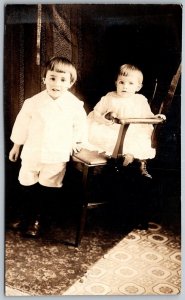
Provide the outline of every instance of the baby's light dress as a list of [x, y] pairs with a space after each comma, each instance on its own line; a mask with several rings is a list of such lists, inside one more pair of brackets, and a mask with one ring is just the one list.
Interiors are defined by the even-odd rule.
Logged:
[[[88, 140], [90, 144], [89, 149], [93, 150], [97, 150], [100, 152], [105, 151], [108, 155], [112, 154], [115, 146], [119, 131], [120, 125], [118, 124], [106, 125], [99, 122], [97, 120], [95, 117], [95, 112], [102, 116], [109, 112], [114, 112], [118, 119], [133, 118], [149, 118], [154, 117], [149, 105], [147, 98], [140, 94], [135, 94], [131, 97], [127, 98], [120, 97], [116, 92], [110, 92], [102, 97], [88, 116]], [[150, 159], [154, 158], [156, 154], [156, 150], [151, 146], [151, 138], [153, 130], [153, 125], [145, 124], [130, 124], [126, 134], [123, 146], [123, 154], [133, 154], [135, 158], [140, 159]]]

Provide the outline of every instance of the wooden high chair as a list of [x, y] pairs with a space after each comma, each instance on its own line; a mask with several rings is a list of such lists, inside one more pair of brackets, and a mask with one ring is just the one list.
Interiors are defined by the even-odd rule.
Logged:
[[[86, 219], [87, 213], [88, 208], [102, 204], [102, 202], [98, 203], [92, 203], [92, 199], [89, 199], [88, 186], [88, 182], [91, 171], [91, 169], [106, 165], [110, 159], [110, 156], [107, 156], [103, 153], [98, 153], [98, 151], [91, 151], [87, 149], [82, 149], [79, 153], [73, 154], [72, 159], [75, 167], [75, 163], [78, 164], [78, 168], [79, 168], [82, 173], [82, 185], [83, 189], [82, 202], [82, 207], [79, 225], [78, 226], [75, 244], [76, 248], [79, 246], [83, 235]], [[115, 159], [115, 161], [122, 152], [122, 148], [125, 136], [127, 131], [130, 124], [154, 124], [156, 125], [164, 122], [164, 119], [148, 118], [144, 119], [138, 118], [140, 119], [129, 119], [125, 120], [124, 124], [121, 124], [117, 140], [114, 151], [111, 157]], [[79, 167], [80, 163], [80, 169]]]
[[[87, 216], [87, 210], [102, 203], [103, 202], [97, 203], [93, 203], [89, 197], [88, 187], [88, 183], [92, 169], [94, 169], [98, 167], [102, 167], [106, 165], [110, 159], [110, 156], [106, 156], [105, 153], [99, 153], [96, 151], [91, 151], [87, 149], [82, 149], [79, 153], [73, 154], [71, 159], [74, 166], [78, 166], [78, 170], [82, 173], [82, 189], [83, 193], [82, 198], [82, 204], [80, 218], [76, 234], [75, 246], [77, 247], [80, 245], [83, 235], [85, 225]], [[122, 152], [122, 148], [124, 141], [125, 136], [127, 131], [130, 124], [153, 124], [155, 133], [156, 126], [163, 123], [165, 121], [160, 118], [130, 118], [124, 120], [120, 126], [119, 132], [116, 144], [113, 153], [111, 157], [116, 160]], [[180, 65], [177, 71], [172, 80], [170, 88], [166, 99], [162, 102], [159, 113], [166, 113], [169, 106], [170, 105], [175, 92], [180, 75], [181, 65]]]

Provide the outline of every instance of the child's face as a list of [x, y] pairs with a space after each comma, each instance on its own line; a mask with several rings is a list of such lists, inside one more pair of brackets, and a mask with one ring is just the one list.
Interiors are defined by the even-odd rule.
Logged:
[[138, 76], [136, 73], [131, 73], [126, 76], [124, 75], [119, 75], [116, 82], [117, 92], [118, 95], [122, 97], [129, 97], [136, 93], [137, 92], [141, 89], [142, 85], [143, 84], [139, 83]]
[[48, 71], [44, 80], [44, 85], [45, 83], [46, 87], [48, 93], [54, 100], [58, 98], [72, 86], [70, 73], [68, 72], [63, 73], [54, 71]]

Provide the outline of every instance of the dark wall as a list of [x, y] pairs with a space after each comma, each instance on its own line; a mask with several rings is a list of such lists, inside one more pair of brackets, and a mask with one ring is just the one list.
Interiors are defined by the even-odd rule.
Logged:
[[89, 92], [88, 98], [93, 104], [97, 101], [97, 97], [114, 88], [114, 77], [118, 67], [122, 64], [127, 63], [132, 63], [137, 65], [143, 70], [144, 76], [144, 84], [143, 93], [151, 96], [156, 77], [160, 85], [163, 85], [163, 94], [169, 86], [172, 76], [176, 71], [181, 59], [181, 31], [182, 13], [180, 5], [87, 5], [82, 7], [82, 48], [83, 50], [82, 69], [86, 75], [83, 78], [83, 86], [86, 93]]

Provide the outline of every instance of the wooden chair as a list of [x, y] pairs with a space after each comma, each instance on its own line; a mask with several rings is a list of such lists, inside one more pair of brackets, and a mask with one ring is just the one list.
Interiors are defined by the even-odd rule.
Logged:
[[118, 158], [122, 152], [122, 148], [125, 136], [127, 131], [130, 124], [153, 124], [157, 125], [164, 122], [164, 120], [160, 118], [159, 119], [153, 118], [137, 118], [132, 118], [124, 120], [124, 123], [121, 124], [117, 140], [112, 156], [106, 156], [105, 153], [98, 153], [98, 151], [91, 151], [87, 149], [83, 149], [78, 153], [72, 155], [72, 160], [74, 167], [78, 165], [78, 168], [82, 174], [82, 192], [83, 190], [82, 199], [82, 204], [80, 218], [77, 230], [75, 244], [76, 248], [80, 245], [83, 234], [86, 221], [87, 213], [88, 209], [98, 205], [102, 204], [102, 202], [97, 203], [92, 201], [89, 197], [88, 183], [92, 169], [105, 166], [109, 162], [111, 158], [115, 159], [115, 163]]

